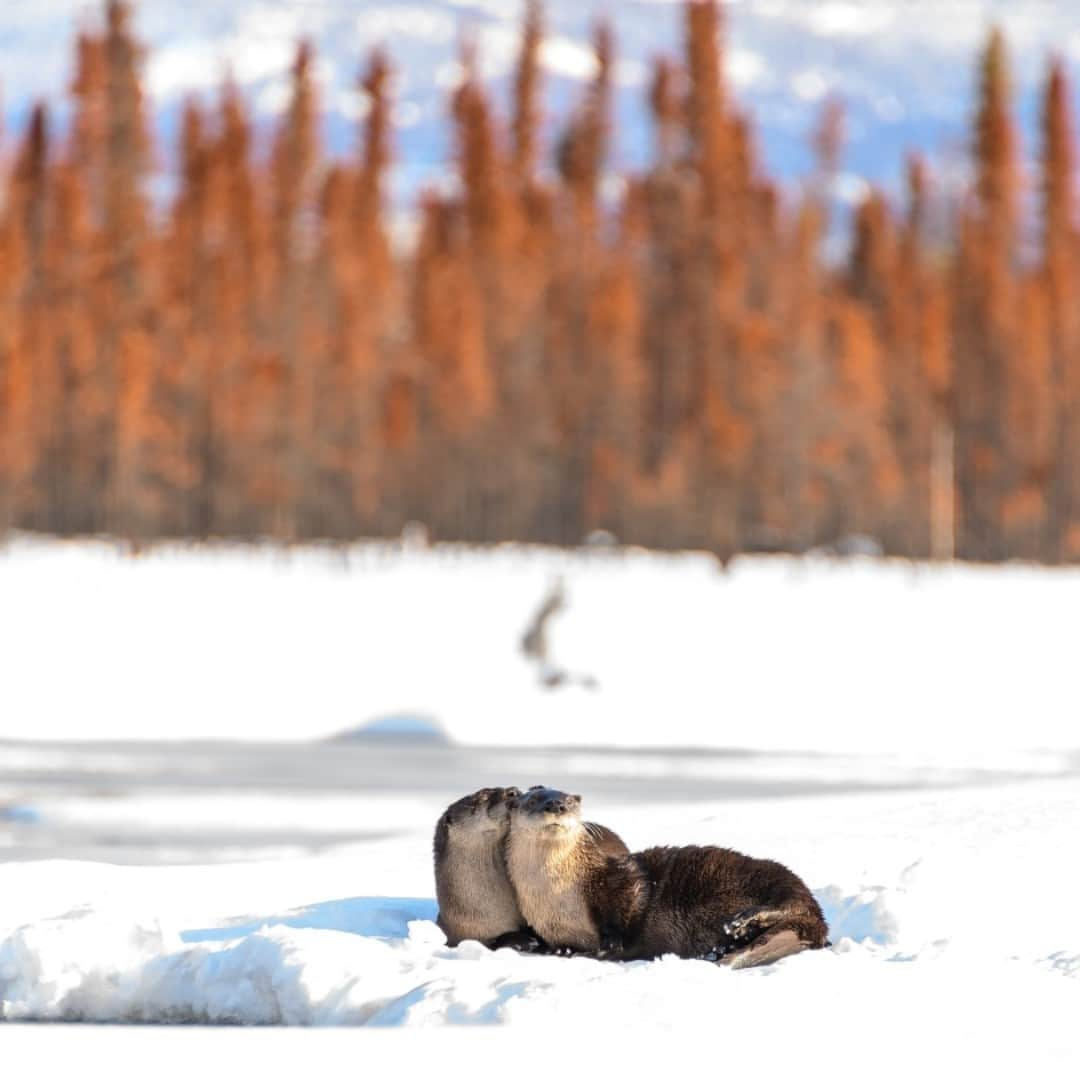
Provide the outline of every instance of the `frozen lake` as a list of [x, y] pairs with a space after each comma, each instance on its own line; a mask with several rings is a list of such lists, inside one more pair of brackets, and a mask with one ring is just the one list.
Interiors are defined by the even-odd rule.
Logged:
[[978, 763], [937, 761], [932, 755], [849, 755], [683, 749], [666, 750], [464, 747], [431, 739], [372, 737], [304, 743], [175, 742], [0, 742], [0, 862], [63, 858], [126, 864], [181, 864], [264, 859], [325, 852], [335, 847], [420, 831], [432, 825], [444, 806], [464, 792], [483, 786], [541, 783], [587, 793], [597, 815], [643, 805], [674, 806], [729, 801], [868, 794], [875, 792], [991, 787], [1027, 778], [1080, 777], [1080, 753], [1032, 753]]

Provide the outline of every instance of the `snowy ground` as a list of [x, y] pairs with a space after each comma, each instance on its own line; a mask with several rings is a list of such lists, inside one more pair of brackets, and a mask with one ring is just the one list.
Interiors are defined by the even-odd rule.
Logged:
[[[680, 1059], [769, 1075], [796, 1065], [829, 1075], [1075, 1075], [1080, 1064], [1080, 928], [1077, 918], [1080, 752], [1068, 618], [1077, 605], [1080, 574], [1016, 566], [993, 570], [779, 559], [745, 560], [723, 574], [704, 557], [354, 548], [350, 553], [170, 550], [130, 560], [105, 546], [19, 541], [0, 556], [0, 1017], [0, 1057], [42, 1076], [70, 1073], [88, 1058], [109, 1062], [109, 1076], [187, 1076], [208, 1061], [264, 1076], [295, 1075], [316, 1055], [322, 1077], [386, 1065], [398, 1075], [565, 1061], [564, 1042], [589, 1069], [654, 1075]], [[627, 965], [446, 947], [434, 921], [431, 839], [434, 819], [452, 797], [491, 782], [560, 784], [583, 794], [588, 815], [617, 829], [634, 849], [654, 843], [717, 843], [789, 863], [815, 891], [830, 921], [833, 948], [742, 973], [681, 959]], [[570, 602], [551, 626], [552, 661], [596, 683], [546, 691], [516, 645], [530, 616], [560, 574]], [[22, 1024], [48, 1020], [151, 1022], [175, 1027]]]
[[[340, 551], [168, 548], [132, 559], [106, 544], [19, 541], [0, 551], [0, 656], [4, 663], [0, 739], [319, 739], [359, 729], [412, 730], [471, 746], [700, 747], [914, 755], [933, 766], [1006, 766], [1001, 752], [1025, 751], [1043, 773], [1059, 773], [1080, 743], [1080, 704], [1076, 692], [1075, 613], [1080, 607], [1080, 571], [1025, 567], [927, 567], [893, 561], [762, 558], [737, 560], [726, 573], [707, 556], [561, 552], [536, 548], [399, 550], [401, 546], [370, 544]], [[519, 645], [535, 613], [560, 578], [567, 607], [549, 623], [550, 664], [570, 674], [570, 685], [547, 689]]]
[[[1080, 824], [1080, 793], [1074, 778], [940, 789], [671, 803], [652, 802], [646, 789], [631, 802], [594, 798], [590, 810], [637, 847], [656, 842], [717, 842], [781, 859], [798, 869], [815, 890], [830, 920], [834, 948], [754, 971], [730, 972], [702, 962], [672, 960], [627, 965], [490, 952], [471, 942], [448, 949], [433, 922], [429, 821], [387, 838], [339, 846], [324, 853], [240, 865], [129, 867], [65, 860], [0, 864], [0, 1000], [5, 1018], [189, 1023], [398, 1026], [506, 1025], [532, 1034], [567, 1030], [575, 1041], [607, 1030], [639, 1041], [710, 1033], [723, 1040], [725, 1061], [748, 1068], [780, 1036], [784, 1058], [795, 1048], [819, 1069], [888, 1072], [888, 1065], [949, 1062], [1042, 1075], [1074, 1073], [1080, 1059], [1075, 1022], [1080, 1008], [1080, 937], [1075, 918], [1075, 840]], [[507, 781], [545, 780], [546, 776], [510, 774]], [[275, 1042], [264, 1042], [254, 1052], [272, 1055]]]

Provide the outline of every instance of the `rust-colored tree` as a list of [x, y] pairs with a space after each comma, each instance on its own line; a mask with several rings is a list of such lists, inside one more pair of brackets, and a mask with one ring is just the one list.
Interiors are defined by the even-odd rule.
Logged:
[[1005, 458], [1003, 412], [1008, 394], [1009, 352], [1016, 347], [1014, 270], [1019, 178], [1015, 133], [1010, 110], [1009, 74], [1004, 37], [997, 29], [991, 35], [980, 61], [979, 102], [975, 125], [975, 192], [964, 223], [956, 278], [960, 297], [956, 310], [956, 422], [958, 507], [958, 554], [972, 558], [1000, 558], [1005, 554], [1001, 541], [1001, 504], [1009, 486], [1009, 464]]
[[1056, 403], [1052, 444], [1048, 452], [1047, 529], [1041, 557], [1053, 561], [1080, 558], [1080, 413], [1080, 328], [1073, 296], [1076, 286], [1077, 237], [1075, 215], [1075, 182], [1076, 152], [1068, 75], [1059, 57], [1050, 64], [1043, 97], [1042, 124], [1042, 273], [1044, 281], [1051, 386], [1050, 390]]
[[48, 202], [48, 142], [46, 110], [40, 105], [34, 109], [14, 167], [6, 218], [0, 231], [0, 303], [5, 320], [0, 335], [0, 520], [9, 525], [33, 521], [42, 509], [40, 492], [32, 481], [47, 434], [50, 408], [55, 408], [55, 383], [49, 365], [46, 260], [46, 217]]
[[291, 71], [292, 97], [260, 159], [242, 93], [228, 80], [214, 106], [190, 102], [183, 115], [171, 193], [150, 201], [147, 182], [157, 161], [147, 135], [138, 47], [123, 0], [106, 0], [102, 27], [78, 37], [68, 132], [52, 133], [43, 107], [30, 114], [0, 179], [0, 527], [114, 533], [140, 544], [161, 536], [327, 538], [396, 533], [411, 519], [450, 539], [577, 542], [593, 528], [661, 547], [705, 546], [724, 558], [740, 550], [801, 550], [865, 532], [891, 553], [912, 556], [1080, 560], [1080, 329], [1071, 296], [1077, 287], [1073, 124], [1065, 66], [1050, 65], [1043, 98], [1038, 231], [1025, 213], [1003, 35], [992, 34], [980, 62], [971, 190], [958, 208], [932, 197], [929, 167], [912, 159], [905, 213], [875, 190], [855, 210], [847, 261], [825, 256], [844, 132], [842, 103], [828, 100], [810, 142], [816, 163], [799, 199], [787, 198], [759, 163], [754, 125], [727, 91], [719, 0], [685, 0], [685, 55], [657, 61], [648, 97], [655, 128], [653, 160], [642, 175], [610, 176], [617, 49], [611, 27], [595, 30], [595, 68], [550, 155], [542, 138], [543, 10], [528, 2], [506, 118], [482, 82], [472, 49], [449, 105], [457, 181], [424, 196], [413, 246], [392, 242], [386, 209], [393, 122], [390, 58], [374, 52], [359, 82], [367, 106], [357, 152], [345, 161], [326, 161], [319, 145], [315, 54], [301, 45]]

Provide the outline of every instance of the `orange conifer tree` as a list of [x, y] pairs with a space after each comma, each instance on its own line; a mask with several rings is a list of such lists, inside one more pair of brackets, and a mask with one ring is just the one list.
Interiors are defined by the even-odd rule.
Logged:
[[[0, 333], [0, 519], [9, 525], [30, 523], [39, 508], [33, 481], [45, 434], [39, 421], [47, 417], [52, 380], [46, 364], [48, 357], [45, 263], [48, 156], [47, 115], [44, 106], [38, 105], [33, 112], [13, 170], [10, 201], [0, 237], [0, 305], [4, 306], [5, 326]], [[34, 408], [37, 394], [45, 398], [45, 407]]]
[[1060, 57], [1050, 64], [1043, 98], [1042, 123], [1042, 271], [1045, 282], [1052, 388], [1057, 403], [1048, 492], [1046, 543], [1041, 557], [1053, 560], [1080, 557], [1080, 469], [1075, 464], [1080, 453], [1080, 329], [1072, 296], [1076, 283], [1077, 243], [1074, 182], [1076, 159], [1069, 81]]
[[540, 52], [544, 35], [542, 6], [539, 0], [527, 0], [520, 53], [515, 73], [512, 128], [513, 140], [513, 170], [519, 184], [524, 188], [533, 182], [537, 163], [540, 116], [539, 94], [540, 86]]
[[50, 288], [49, 318], [56, 385], [48, 424], [52, 435], [41, 481], [50, 504], [49, 528], [64, 535], [91, 530], [101, 495], [94, 469], [99, 456], [100, 417], [113, 403], [101, 400], [101, 384], [97, 381], [95, 323], [91, 292], [92, 272], [97, 256], [88, 198], [78, 169], [69, 161], [54, 166], [50, 195], [47, 272]]
[[101, 311], [102, 323], [98, 333], [101, 377], [107, 398], [115, 402], [115, 414], [105, 413], [103, 449], [103, 484], [107, 493], [106, 518], [110, 528], [138, 542], [153, 534], [161, 495], [155, 488], [151, 458], [154, 452], [151, 413], [156, 351], [150, 339], [149, 314], [153, 300], [150, 280], [148, 214], [143, 185], [151, 163], [139, 72], [142, 54], [130, 28], [131, 11], [123, 0], [108, 0], [103, 40], [104, 94], [103, 207], [101, 245], [103, 265], [96, 310]]
[[310, 222], [317, 195], [318, 143], [316, 129], [317, 107], [313, 75], [313, 51], [305, 42], [298, 49], [291, 73], [291, 101], [276, 133], [270, 165], [269, 185], [271, 193], [269, 294], [273, 305], [268, 317], [271, 330], [261, 389], [264, 400], [259, 440], [266, 458], [261, 462], [260, 499], [264, 504], [272, 534], [291, 541], [303, 535], [307, 499], [312, 493], [306, 477], [305, 456], [312, 435], [316, 372], [305, 356], [306, 315], [309, 311], [309, 272], [312, 243]]
[[961, 243], [959, 272], [964, 298], [957, 308], [957, 473], [959, 514], [958, 547], [959, 554], [975, 558], [1001, 557], [1001, 501], [1009, 485], [1002, 412], [1009, 392], [1008, 353], [1013, 344], [1014, 322], [1013, 262], [1015, 253], [1019, 174], [1016, 152], [1016, 138], [1009, 109], [1009, 74], [1003, 34], [994, 30], [981, 59], [975, 146], [976, 184], [965, 241]]

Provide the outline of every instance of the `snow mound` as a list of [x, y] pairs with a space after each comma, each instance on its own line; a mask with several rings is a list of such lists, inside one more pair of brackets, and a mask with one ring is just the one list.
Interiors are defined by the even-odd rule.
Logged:
[[428, 744], [449, 742], [447, 735], [437, 720], [431, 717], [406, 714], [382, 716], [347, 731], [332, 736], [333, 741], [350, 741], [375, 739], [388, 741], [393, 740], [415, 740]]
[[[771, 968], [735, 973], [708, 963], [673, 958], [625, 964], [493, 952], [472, 941], [450, 949], [432, 920], [432, 901], [365, 898], [320, 905], [273, 920], [215, 931], [178, 931], [155, 922], [126, 921], [104, 911], [82, 910], [15, 929], [0, 941], [0, 1015], [7, 1020], [63, 1020], [264, 1025], [430, 1026], [507, 1023], [544, 1026], [552, 1021], [591, 1023], [598, 1016], [630, 1026], [646, 1017], [652, 1023], [706, 1022], [716, 1008], [734, 1000], [793, 1002], [814, 989], [848, 999], [853, 982], [893, 998], [961, 986], [968, 994], [973, 963], [987, 994], [1015, 994], [1016, 983], [1038, 990], [1048, 975], [1078, 976], [1080, 953], [1057, 952], [1029, 966], [998, 957], [978, 959], [944, 941], [926, 943], [913, 951], [889, 943], [896, 934], [897, 913], [890, 890], [844, 898], [832, 887], [819, 894], [834, 921], [834, 949], [788, 959]], [[906, 961], [912, 974], [903, 974], [894, 962]]]
[[[632, 997], [652, 1011], [673, 994], [681, 1000], [721, 985], [732, 975], [703, 962], [668, 960], [622, 965], [580, 959], [522, 956], [506, 949], [493, 953], [474, 941], [450, 949], [433, 921], [432, 901], [359, 899], [315, 906], [274, 919], [223, 928], [181, 932], [154, 922], [127, 921], [103, 911], [79, 910], [16, 929], [0, 941], [0, 999], [5, 1019], [317, 1025], [412, 1025], [490, 1023], [541, 1018], [571, 999], [591, 999], [601, 992], [623, 1011]], [[833, 957], [801, 957], [798, 965], [831, 965]]]

